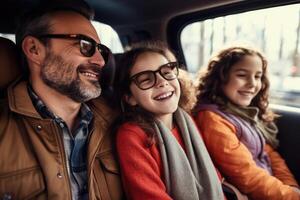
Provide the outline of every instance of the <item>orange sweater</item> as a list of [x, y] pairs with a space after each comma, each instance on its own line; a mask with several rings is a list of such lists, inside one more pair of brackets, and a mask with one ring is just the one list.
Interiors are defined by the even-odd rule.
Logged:
[[270, 145], [266, 145], [265, 149], [269, 156], [271, 161], [274, 176], [269, 175], [267, 171], [257, 166], [246, 146], [242, 144], [236, 136], [236, 130], [233, 124], [229, 122], [216, 113], [209, 111], [201, 111], [194, 117], [198, 127], [201, 131], [204, 141], [215, 165], [226, 178], [242, 192], [248, 195], [251, 199], [260, 200], [300, 200], [300, 195], [293, 190], [292, 186], [299, 187], [293, 176], [287, 167], [284, 161], [277, 152], [272, 149]]

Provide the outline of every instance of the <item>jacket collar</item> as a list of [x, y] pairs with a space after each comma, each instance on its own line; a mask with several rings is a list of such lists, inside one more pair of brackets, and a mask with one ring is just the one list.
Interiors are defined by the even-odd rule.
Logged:
[[34, 106], [28, 93], [27, 86], [27, 81], [22, 80], [18, 79], [18, 80], [11, 84], [8, 88], [8, 99], [10, 110], [11, 110], [17, 113], [31, 117], [42, 119], [34, 107]]
[[[8, 99], [10, 110], [11, 110], [17, 113], [31, 117], [42, 119], [42, 118], [36, 110], [34, 106], [28, 93], [27, 87], [28, 81], [26, 81], [18, 79], [18, 80], [11, 84], [8, 89]], [[86, 103], [91, 109], [97, 121], [99, 121], [103, 123], [111, 122], [112, 119], [116, 117], [117, 112], [113, 111], [107, 105], [103, 98], [100, 97], [90, 101]]]

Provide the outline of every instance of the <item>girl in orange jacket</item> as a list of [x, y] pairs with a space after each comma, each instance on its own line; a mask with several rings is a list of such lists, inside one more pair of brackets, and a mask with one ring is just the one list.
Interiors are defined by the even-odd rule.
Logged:
[[226, 179], [251, 199], [260, 200], [296, 200], [300, 199], [299, 186], [284, 161], [275, 150], [278, 144], [276, 137], [277, 129], [273, 122], [274, 114], [268, 110], [268, 99], [269, 81], [266, 74], [267, 68], [267, 62], [261, 53], [253, 49], [242, 47], [231, 47], [221, 51], [211, 59], [206, 72], [200, 76], [198, 89], [199, 91], [197, 104], [194, 110], [195, 120], [202, 134], [205, 143], [215, 165]]

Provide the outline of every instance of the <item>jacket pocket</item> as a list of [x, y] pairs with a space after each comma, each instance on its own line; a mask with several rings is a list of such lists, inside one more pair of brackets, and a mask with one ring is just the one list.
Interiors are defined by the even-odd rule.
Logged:
[[99, 157], [100, 162], [102, 166], [107, 173], [119, 174], [119, 169], [117, 161], [115, 159], [112, 154], [105, 154], [107, 155], [103, 155]]
[[119, 172], [119, 167], [117, 162], [112, 152], [105, 152], [107, 153], [102, 153], [98, 155], [97, 154], [96, 160], [97, 166], [94, 166], [94, 175], [96, 180], [96, 184], [99, 192], [100, 198], [101, 199], [114, 200], [118, 200], [122, 199], [123, 194], [122, 190], [121, 179]]
[[44, 197], [43, 191], [45, 191], [45, 186], [42, 173], [39, 167], [28, 168], [30, 169], [19, 170], [14, 172], [10, 172], [5, 174], [0, 174], [0, 199], [18, 199], [22, 200], [35, 199], [40, 199], [43, 195]]

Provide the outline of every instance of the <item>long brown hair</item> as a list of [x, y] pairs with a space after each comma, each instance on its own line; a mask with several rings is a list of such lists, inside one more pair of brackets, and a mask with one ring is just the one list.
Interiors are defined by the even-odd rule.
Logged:
[[214, 103], [221, 104], [215, 101], [217, 98], [221, 98], [225, 103], [229, 100], [224, 94], [222, 90], [222, 86], [228, 82], [230, 69], [238, 62], [245, 58], [245, 56], [257, 56], [261, 59], [262, 63], [262, 69], [263, 71], [261, 79], [262, 85], [261, 89], [257, 95], [253, 99], [250, 106], [254, 106], [259, 108], [258, 116], [262, 121], [266, 123], [270, 122], [274, 120], [274, 114], [268, 110], [269, 86], [270, 86], [268, 77], [267, 76], [267, 67], [268, 63], [264, 56], [257, 50], [251, 48], [236, 46], [222, 50], [212, 57], [208, 65], [206, 72], [199, 75], [198, 81], [199, 81], [198, 89], [199, 93], [197, 97], [197, 105], [201, 103]]
[[[154, 115], [144, 109], [138, 105], [134, 106], [129, 105], [124, 99], [124, 95], [131, 95], [130, 88], [130, 73], [136, 61], [139, 56], [145, 53], [157, 53], [165, 57], [169, 62], [170, 60], [166, 53], [166, 48], [158, 45], [150, 45], [148, 44], [144, 46], [139, 45], [139, 46], [128, 51], [123, 54], [122, 57], [118, 63], [114, 88], [115, 96], [114, 98], [115, 100], [114, 104], [117, 109], [121, 111], [119, 116], [113, 124], [112, 128], [113, 132], [117, 132], [117, 130], [123, 123], [128, 122], [135, 123], [143, 129], [147, 135], [147, 146], [155, 145], [156, 139], [156, 135], [153, 124], [155, 120]], [[187, 106], [188, 102], [186, 98], [187, 95], [183, 95], [181, 94], [179, 104], [180, 108], [182, 106], [185, 108], [191, 109], [191, 106]], [[181, 90], [182, 87], [187, 88], [186, 84], [190, 83], [187, 80], [183, 81], [178, 78], [180, 85]]]

